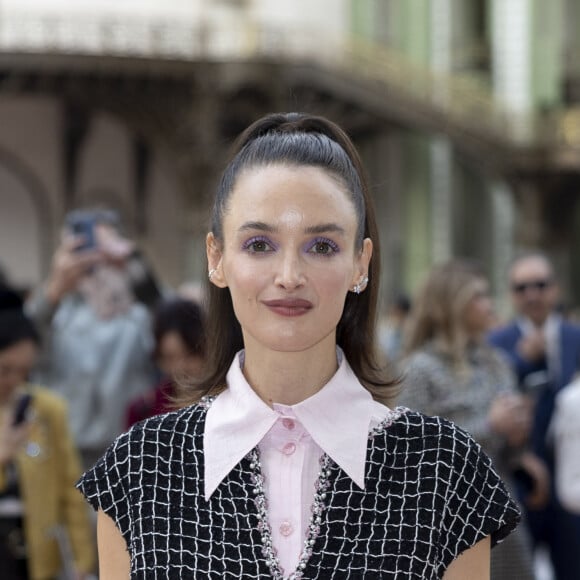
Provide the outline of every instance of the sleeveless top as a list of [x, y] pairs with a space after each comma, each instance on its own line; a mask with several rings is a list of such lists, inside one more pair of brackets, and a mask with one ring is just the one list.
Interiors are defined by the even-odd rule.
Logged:
[[360, 579], [440, 579], [449, 565], [459, 554], [490, 534], [493, 545], [504, 538], [518, 525], [519, 511], [487, 457], [472, 437], [449, 421], [398, 408], [369, 434], [364, 491], [326, 455], [322, 456], [308, 536], [296, 571], [281, 571], [271, 541], [267, 509], [257, 448], [251, 451], [222, 482], [207, 502], [204, 498], [203, 434], [208, 400], [184, 409], [143, 421], [118, 438], [96, 465], [82, 476], [77, 485], [92, 506], [111, 516], [127, 543], [133, 579], [229, 578]]

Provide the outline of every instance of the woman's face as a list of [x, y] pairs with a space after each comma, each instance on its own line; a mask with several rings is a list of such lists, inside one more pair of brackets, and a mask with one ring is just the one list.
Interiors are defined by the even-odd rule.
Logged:
[[36, 361], [37, 353], [37, 346], [33, 340], [24, 340], [17, 343], [12, 346], [0, 351], [0, 405], [4, 405], [10, 401], [16, 389], [26, 381]]
[[229, 287], [236, 316], [240, 323], [246, 348], [256, 344], [271, 350], [298, 352], [326, 342], [334, 348], [336, 328], [342, 314], [347, 293], [367, 273], [373, 244], [366, 238], [362, 250], [356, 249], [357, 219], [354, 206], [343, 186], [321, 168], [275, 165], [247, 170], [240, 175], [233, 189], [223, 221], [223, 248], [210, 233], [208, 239], [208, 267], [216, 269], [211, 281], [221, 287]]
[[159, 342], [157, 361], [159, 368], [168, 376], [177, 376], [184, 375], [189, 377], [199, 375], [204, 363], [204, 359], [202, 356], [193, 354], [188, 350], [187, 346], [177, 331], [172, 331], [164, 333]]
[[465, 328], [470, 336], [479, 337], [489, 330], [493, 322], [494, 312], [492, 301], [489, 292], [489, 285], [485, 280], [480, 279], [474, 282], [473, 295], [467, 304], [464, 310], [463, 320]]

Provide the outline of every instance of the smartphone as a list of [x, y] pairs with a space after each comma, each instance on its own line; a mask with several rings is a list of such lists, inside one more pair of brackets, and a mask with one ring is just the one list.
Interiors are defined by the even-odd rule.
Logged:
[[16, 407], [13, 418], [13, 426], [17, 426], [22, 424], [26, 420], [27, 412], [29, 408], [32, 401], [32, 394], [27, 393], [22, 395], [18, 401]]
[[90, 250], [96, 248], [95, 225], [95, 220], [93, 216], [87, 214], [77, 213], [79, 214], [74, 214], [69, 218], [68, 223], [70, 230], [75, 236], [82, 238], [82, 243], [77, 247], [75, 251], [80, 252]]

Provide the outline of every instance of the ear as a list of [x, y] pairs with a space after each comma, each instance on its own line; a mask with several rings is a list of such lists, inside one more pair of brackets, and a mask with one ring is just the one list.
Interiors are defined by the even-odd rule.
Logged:
[[[373, 244], [371, 238], [365, 238], [363, 241], [362, 249], [355, 259], [355, 268], [352, 283], [352, 287], [360, 284], [364, 277], [368, 275], [369, 267], [373, 249]], [[362, 289], [363, 291], [367, 284], [365, 284]]]
[[223, 253], [221, 245], [215, 237], [212, 232], [209, 232], [206, 237], [206, 250], [209, 272], [213, 272], [209, 281], [220, 288], [224, 288], [228, 286], [224, 276], [222, 266]]

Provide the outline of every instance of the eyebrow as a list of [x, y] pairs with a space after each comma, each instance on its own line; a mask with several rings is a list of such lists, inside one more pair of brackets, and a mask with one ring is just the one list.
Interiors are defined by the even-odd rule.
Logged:
[[[345, 234], [345, 229], [339, 225], [331, 222], [332, 223], [324, 223], [312, 226], [305, 229], [305, 233], [308, 234], [337, 233], [343, 235]], [[257, 230], [270, 233], [274, 233], [278, 231], [278, 228], [264, 222], [256, 221], [250, 221], [244, 223], [239, 229], [240, 232], [251, 230]]]

